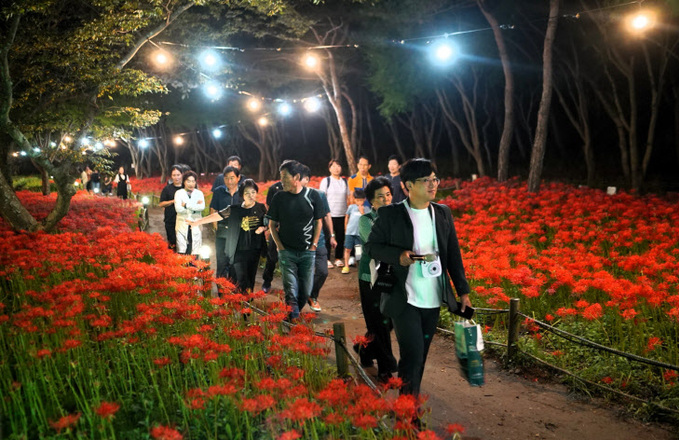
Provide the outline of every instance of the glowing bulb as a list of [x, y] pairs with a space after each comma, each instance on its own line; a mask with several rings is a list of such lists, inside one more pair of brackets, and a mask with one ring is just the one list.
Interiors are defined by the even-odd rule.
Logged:
[[104, 147], [103, 143], [101, 142], [96, 142], [94, 146], [95, 150], [102, 150]]
[[267, 118], [263, 116], [259, 118], [258, 121], [257, 121], [260, 126], [263, 127], [267, 126], [269, 122]]
[[306, 111], [311, 113], [315, 112], [319, 110], [321, 106], [320, 102], [317, 98], [313, 97], [309, 98], [304, 101], [304, 107]]
[[62, 144], [61, 147], [62, 150], [67, 150], [68, 147], [67, 146]]
[[66, 135], [65, 137], [64, 135], [63, 142], [65, 142], [69, 143], [73, 140], [71, 136]]
[[218, 55], [213, 51], [207, 51], [202, 53], [200, 57], [200, 61], [203, 67], [209, 70], [214, 70], [218, 68], [220, 64], [220, 59]]
[[638, 33], [643, 32], [649, 29], [655, 25], [655, 14], [651, 11], [641, 11], [629, 16], [627, 19], [627, 24], [630, 31]]
[[141, 148], [147, 148], [149, 145], [149, 141], [146, 139], [142, 139], [138, 141], [138, 146]]
[[320, 62], [318, 57], [314, 55], [309, 53], [304, 56], [303, 61], [303, 63], [307, 69], [315, 69], [319, 66]]
[[53, 148], [57, 146], [57, 144], [53, 141], [51, 141], [49, 145]]
[[40, 151], [41, 151], [39, 147], [34, 147], [33, 152], [36, 153], [40, 153]]
[[261, 101], [256, 98], [252, 98], [248, 101], [247, 106], [250, 111], [254, 112], [258, 111], [261, 107]]
[[213, 137], [217, 139], [221, 138], [223, 133], [222, 134], [222, 130], [218, 128], [215, 128], [212, 132]]
[[148, 196], [144, 196], [141, 201], [143, 205], [149, 205], [150, 203], [150, 198]]
[[205, 86], [204, 90], [207, 97], [213, 100], [219, 99], [221, 97], [222, 93], [222, 89], [218, 83], [214, 82], [210, 82], [205, 84]]
[[431, 55], [434, 61], [439, 64], [446, 65], [454, 62], [458, 55], [458, 52], [456, 48], [452, 43], [448, 41], [436, 43], [432, 48]]
[[163, 67], [168, 65], [170, 61], [170, 59], [169, 55], [165, 52], [161, 50], [158, 51], [154, 53], [153, 59], [159, 66]]
[[81, 144], [85, 146], [91, 145], [90, 144], [90, 139], [86, 137], [84, 137], [83, 139], [82, 137]]
[[283, 103], [279, 105], [278, 110], [281, 115], [286, 116], [291, 114], [292, 112], [292, 107], [287, 103]]
[[20, 155], [22, 156], [26, 156], [28, 154], [24, 151], [20, 151]]
[[12, 152], [12, 156], [16, 158], [17, 157], [19, 157], [19, 153], [18, 152], [14, 152], [13, 154]]
[[173, 141], [175, 145], [183, 145], [184, 143], [184, 139], [182, 136], [178, 135], [174, 137]]

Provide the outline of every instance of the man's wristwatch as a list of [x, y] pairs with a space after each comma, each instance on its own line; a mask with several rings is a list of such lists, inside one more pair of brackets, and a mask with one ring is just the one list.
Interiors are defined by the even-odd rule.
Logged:
[[332, 232], [331, 237], [335, 237], [335, 234], [333, 233]]

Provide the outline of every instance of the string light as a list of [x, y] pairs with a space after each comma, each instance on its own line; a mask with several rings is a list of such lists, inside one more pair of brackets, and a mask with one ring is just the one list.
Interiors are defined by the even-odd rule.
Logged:
[[176, 135], [173, 140], [174, 144], [179, 146], [184, 144], [184, 138], [180, 135]]
[[219, 68], [221, 64], [221, 60], [217, 53], [212, 50], [206, 50], [200, 55], [199, 59], [202, 65], [206, 70], [213, 71]]
[[453, 43], [449, 41], [439, 41], [435, 42], [431, 48], [431, 57], [434, 62], [440, 65], [448, 65], [454, 62], [458, 55], [459, 51]]
[[302, 61], [305, 67], [311, 70], [314, 70], [319, 67], [320, 62], [318, 57], [310, 53], [309, 53], [304, 56], [303, 61]]
[[63, 142], [69, 143], [73, 141], [72, 137], [68, 135], [66, 135], [65, 137], [64, 135]]
[[212, 81], [205, 84], [204, 89], [206, 96], [212, 100], [216, 100], [221, 97], [223, 92], [221, 87], [217, 82]]
[[282, 103], [278, 106], [278, 113], [283, 116], [287, 116], [291, 114], [292, 112], [292, 106], [286, 102]]
[[656, 18], [655, 12], [648, 10], [642, 10], [628, 16], [626, 20], [626, 24], [628, 29], [633, 33], [642, 33], [655, 26]]
[[138, 142], [138, 146], [141, 148], [147, 148], [149, 145], [149, 141], [146, 139], [140, 139]]
[[259, 118], [258, 121], [257, 121], [260, 126], [263, 127], [267, 126], [269, 123], [268, 119], [265, 117], [263, 116]]
[[166, 68], [170, 66], [171, 62], [171, 58], [168, 52], [160, 49], [153, 53], [152, 58], [156, 65], [161, 68]]
[[90, 145], [90, 139], [86, 137], [85, 137], [81, 139], [81, 143], [83, 146], [87, 146]]
[[306, 111], [310, 113], [313, 113], [319, 110], [321, 106], [320, 102], [317, 98], [311, 97], [313, 98], [306, 99], [303, 104]]
[[217, 128], [216, 128], [212, 130], [212, 134], [215, 139], [217, 139], [221, 138], [223, 134], [221, 129]]
[[252, 112], [256, 112], [260, 110], [262, 106], [261, 101], [260, 99], [255, 98], [251, 98], [247, 103], [247, 108]]

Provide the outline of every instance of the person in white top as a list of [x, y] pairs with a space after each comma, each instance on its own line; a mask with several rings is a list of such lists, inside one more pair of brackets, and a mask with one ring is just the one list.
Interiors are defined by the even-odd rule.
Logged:
[[175, 209], [177, 213], [176, 222], [176, 234], [177, 252], [181, 254], [187, 254], [198, 255], [202, 242], [202, 236], [200, 226], [191, 227], [185, 222], [188, 220], [197, 220], [202, 218], [202, 213], [205, 208], [205, 201], [203, 193], [196, 188], [197, 184], [197, 174], [192, 171], [186, 171], [182, 177], [182, 182], [184, 187], [176, 192], [174, 197]]
[[[449, 311], [463, 313], [472, 306], [469, 296], [471, 290], [465, 274], [460, 248], [450, 208], [442, 204], [434, 203], [440, 181], [430, 161], [420, 158], [407, 161], [401, 168], [401, 176], [409, 195], [404, 202], [381, 207], [363, 250], [370, 258], [391, 265], [395, 279], [391, 291], [381, 293], [380, 312], [392, 320], [399, 347], [400, 360], [398, 366], [399, 377], [404, 381], [400, 393], [419, 395], [425, 363], [431, 342], [435, 334], [441, 306], [446, 305]], [[459, 306], [454, 294], [459, 296]]]
[[[337, 245], [334, 252], [335, 266], [340, 267], [344, 266], [342, 261], [343, 255], [345, 232], [344, 222], [348, 204], [348, 182], [341, 175], [342, 171], [342, 167], [338, 160], [332, 159], [328, 164], [330, 175], [321, 181], [319, 188], [321, 192], [325, 193], [328, 200], [333, 226], [334, 237], [337, 241]], [[329, 251], [328, 256], [329, 261], [333, 259], [333, 253]]]

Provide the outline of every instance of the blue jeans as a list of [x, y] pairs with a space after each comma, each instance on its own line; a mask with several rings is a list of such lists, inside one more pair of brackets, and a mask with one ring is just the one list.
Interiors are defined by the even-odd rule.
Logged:
[[314, 275], [315, 251], [299, 251], [286, 249], [278, 252], [279, 264], [281, 270], [285, 294], [286, 305], [287, 303], [292, 309], [288, 318], [292, 319], [298, 318], [311, 293]]

